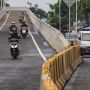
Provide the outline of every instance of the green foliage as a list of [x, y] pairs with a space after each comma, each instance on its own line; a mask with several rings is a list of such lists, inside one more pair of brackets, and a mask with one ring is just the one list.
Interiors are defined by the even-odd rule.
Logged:
[[[51, 9], [52, 10], [48, 12], [49, 16], [49, 20], [51, 25], [58, 29], [59, 29], [59, 2], [57, 2], [57, 3], [53, 5], [51, 3], [49, 6]], [[60, 6], [61, 10], [60, 13], [61, 11], [61, 23], [62, 29], [67, 29], [68, 23], [68, 8], [64, 2], [62, 0], [61, 8]]]
[[58, 15], [54, 15], [51, 19], [50, 17], [50, 24], [55, 27], [58, 28], [59, 28], [59, 16]]
[[[36, 16], [40, 18], [40, 19], [48, 17], [48, 20], [49, 24], [50, 24], [56, 28], [59, 29], [59, 0], [57, 3], [53, 4], [49, 4], [50, 9], [51, 9], [48, 13], [48, 14], [43, 10], [37, 7], [39, 6], [37, 4], [36, 3], [33, 7], [31, 2], [30, 4], [28, 1], [28, 3], [30, 6], [31, 11], [35, 14], [36, 14]], [[89, 14], [90, 12], [90, 0], [80, 0], [80, 2], [78, 2], [78, 20], [84, 21], [82, 20], [88, 20], [88, 16], [90, 18]], [[61, 13], [61, 26], [62, 30], [67, 30], [69, 25], [68, 26], [69, 20], [69, 9], [67, 5], [65, 4], [63, 0], [61, 2], [60, 9], [61, 7], [60, 15]], [[75, 22], [76, 16], [76, 4], [74, 4], [71, 8], [71, 25], [72, 27], [74, 20]]]
[[[78, 20], [84, 21], [82, 20], [87, 20], [90, 14], [89, 15], [90, 11], [90, 0], [80, 0], [80, 2], [78, 2]], [[51, 4], [48, 6], [52, 9], [48, 12], [49, 14], [49, 18], [50, 24], [58, 29], [59, 29], [59, 2], [57, 2], [57, 3], [53, 5]], [[62, 0], [61, 5], [60, 9], [61, 7], [61, 20], [62, 24], [61, 22], [62, 29], [67, 29], [68, 25], [68, 24], [69, 20], [68, 22], [69, 15], [68, 11], [69, 12], [68, 8], [69, 9], [67, 5], [62, 1], [64, 0]], [[76, 4], [74, 4], [71, 8], [71, 25], [73, 25], [73, 21], [74, 22], [76, 18], [75, 19], [76, 15]]]
[[41, 18], [46, 18], [47, 17], [47, 13], [43, 10], [37, 7], [39, 6], [36, 4], [34, 6], [30, 6], [30, 9], [38, 18], [43, 19]]

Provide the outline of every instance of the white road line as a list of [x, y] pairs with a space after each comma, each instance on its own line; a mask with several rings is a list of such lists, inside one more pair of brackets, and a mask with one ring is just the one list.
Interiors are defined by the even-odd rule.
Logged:
[[[29, 33], [37, 49], [40, 55], [46, 63], [47, 60], [46, 57], [44, 55], [36, 42], [33, 35], [32, 34], [29, 28], [28, 29]], [[25, 20], [26, 22], [26, 17]]]
[[4, 22], [0, 28], [0, 32], [1, 31], [7, 20], [10, 14], [10, 11], [6, 18]]
[[47, 61], [46, 57], [44, 55], [41, 51], [39, 47], [34, 38], [29, 28], [29, 33], [37, 49], [39, 53], [45, 62]]

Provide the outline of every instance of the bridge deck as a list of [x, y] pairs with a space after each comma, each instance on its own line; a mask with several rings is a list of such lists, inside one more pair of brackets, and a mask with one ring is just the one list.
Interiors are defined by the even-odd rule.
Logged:
[[84, 60], [82, 64], [81, 66], [80, 64], [80, 66], [75, 72], [68, 83], [66, 85], [64, 89], [65, 90], [90, 90], [90, 58], [86, 57], [88, 58], [84, 58]]
[[[39, 54], [29, 34], [28, 37], [26, 39], [22, 39], [19, 44], [20, 45], [20, 49], [21, 53], [17, 60], [13, 60], [11, 56], [10, 55], [10, 50], [8, 40], [8, 28], [11, 22], [14, 21], [16, 22], [19, 28], [20, 28], [18, 20], [18, 18], [20, 14], [20, 12], [18, 11], [11, 11], [10, 15], [6, 23], [2, 29], [2, 31], [0, 31], [0, 90], [39, 90], [41, 73], [41, 68], [44, 61], [43, 60]], [[38, 33], [35, 32], [37, 31], [32, 30], [32, 32], [36, 40], [44, 54], [47, 58], [54, 54], [55, 53], [49, 45], [47, 44], [45, 39]], [[31, 25], [29, 21], [28, 22], [28, 23], [31, 28]]]

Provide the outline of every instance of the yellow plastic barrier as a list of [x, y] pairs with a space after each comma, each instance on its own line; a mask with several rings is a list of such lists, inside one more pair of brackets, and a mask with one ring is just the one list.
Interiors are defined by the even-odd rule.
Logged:
[[42, 67], [42, 76], [41, 74], [42, 78], [41, 79], [40, 90], [62, 90], [67, 80], [69, 79], [73, 72], [76, 68], [81, 62], [80, 55], [80, 49], [78, 45], [74, 45], [76, 46], [72, 46], [65, 50], [61, 52], [47, 60], [48, 61], [44, 63]]

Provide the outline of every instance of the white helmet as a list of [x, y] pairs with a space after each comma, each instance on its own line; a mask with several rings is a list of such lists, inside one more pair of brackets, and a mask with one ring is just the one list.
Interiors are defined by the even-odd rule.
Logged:
[[15, 22], [10, 23], [13, 25], [15, 25]]

